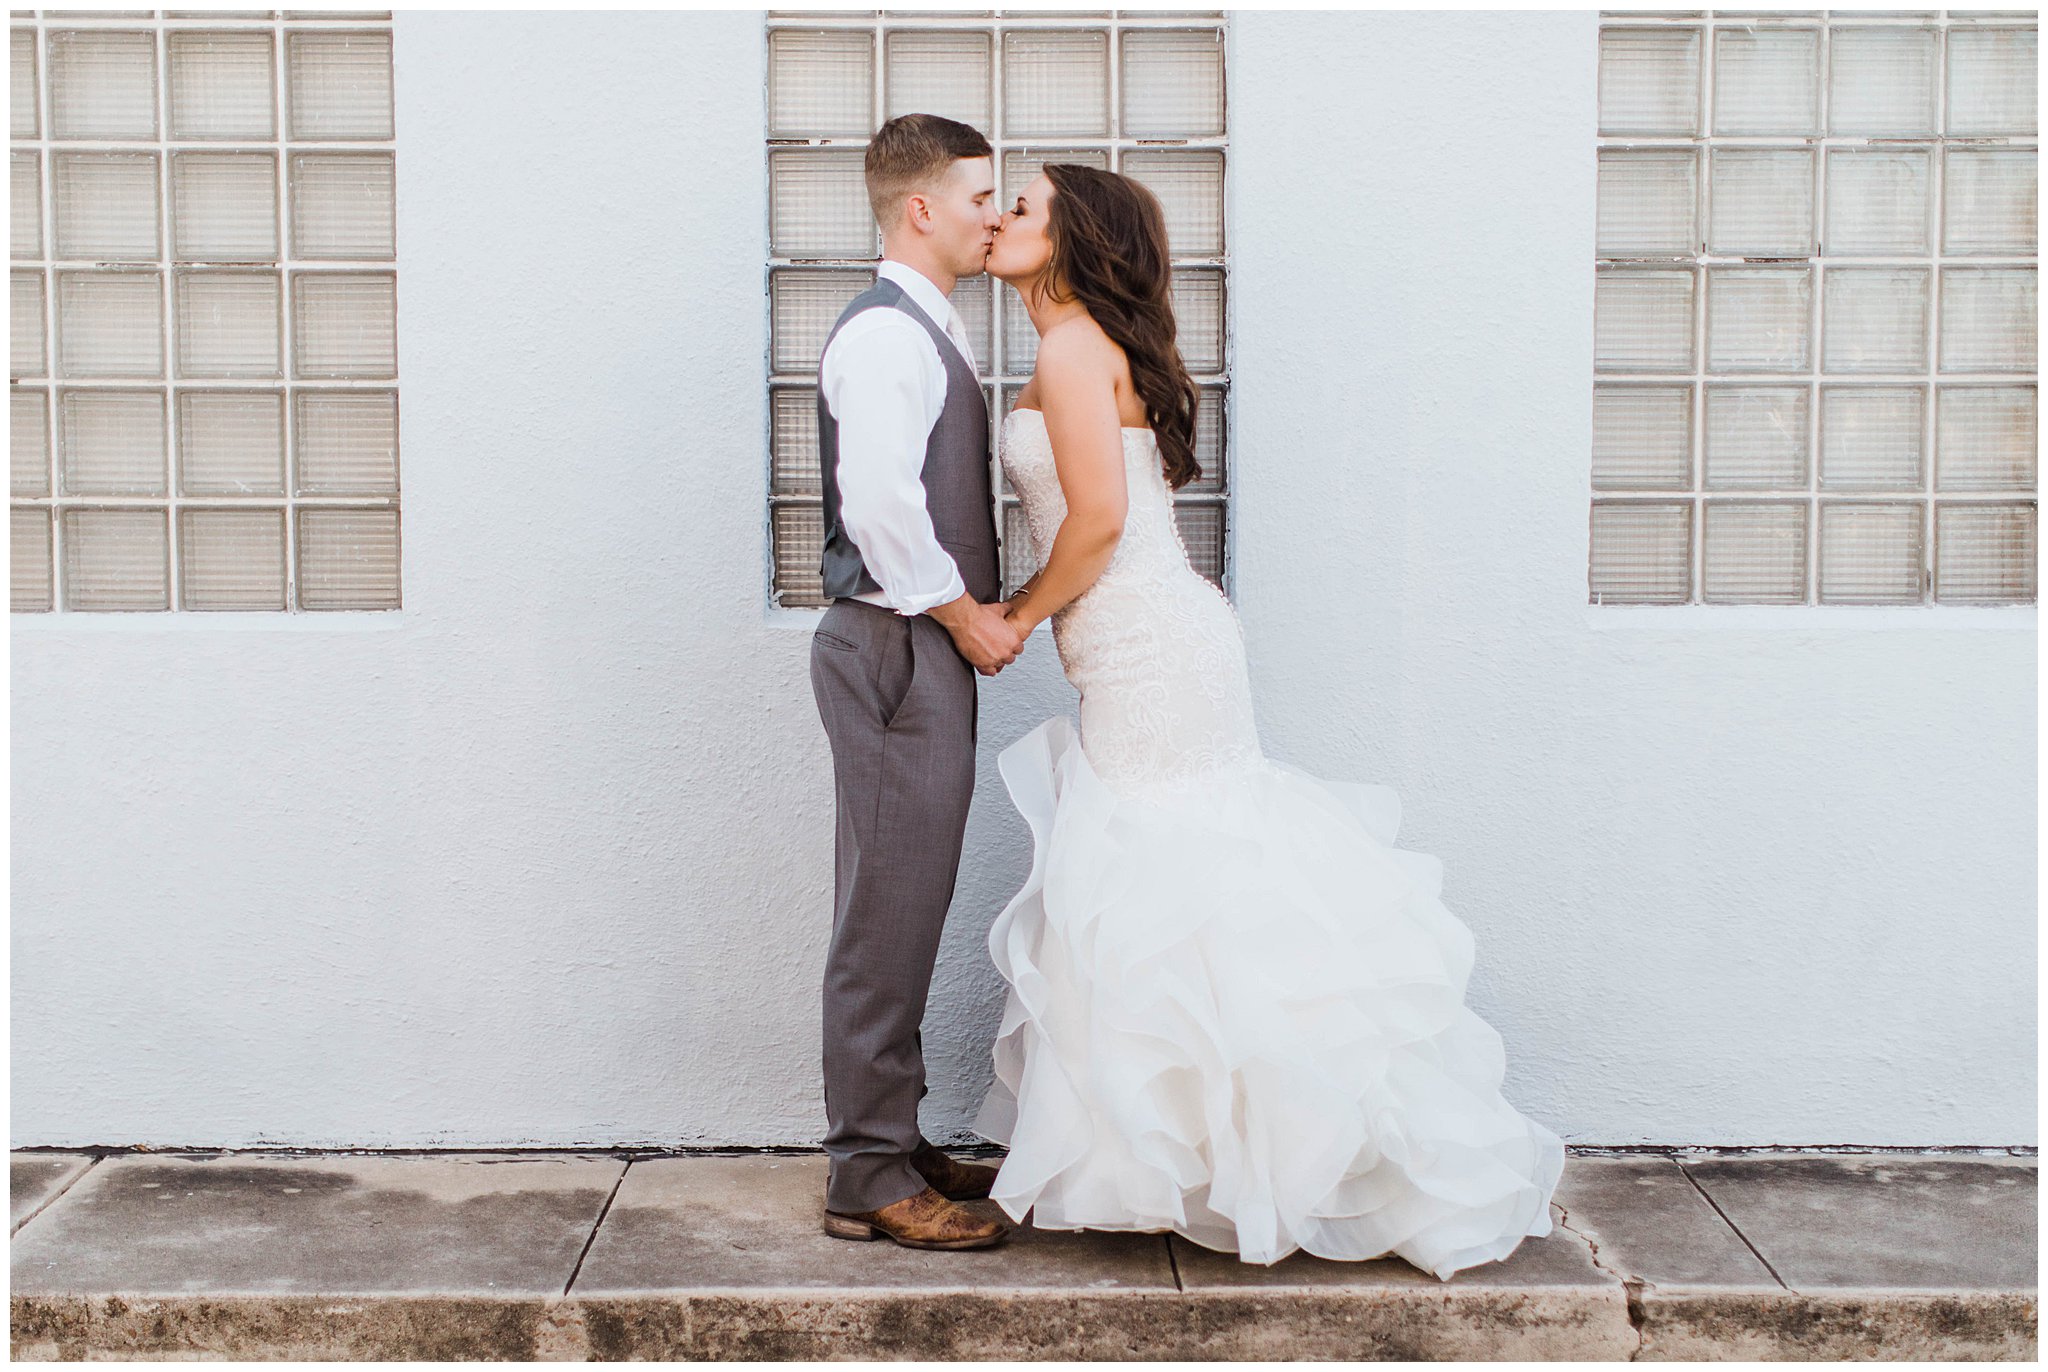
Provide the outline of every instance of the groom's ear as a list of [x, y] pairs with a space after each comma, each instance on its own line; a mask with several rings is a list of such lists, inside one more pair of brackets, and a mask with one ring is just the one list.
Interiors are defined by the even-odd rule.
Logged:
[[932, 198], [924, 192], [912, 192], [899, 202], [897, 223], [920, 232], [925, 231], [932, 221]]

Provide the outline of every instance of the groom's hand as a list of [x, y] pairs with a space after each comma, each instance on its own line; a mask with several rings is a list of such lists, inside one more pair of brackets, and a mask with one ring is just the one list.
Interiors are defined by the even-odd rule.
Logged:
[[948, 631], [961, 655], [982, 675], [993, 676], [1015, 659], [1023, 644], [1023, 637], [1004, 615], [1002, 602], [978, 603], [968, 594], [929, 611]]

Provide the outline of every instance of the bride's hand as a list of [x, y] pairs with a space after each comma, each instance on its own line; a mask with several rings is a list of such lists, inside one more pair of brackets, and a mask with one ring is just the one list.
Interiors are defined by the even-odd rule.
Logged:
[[1031, 588], [1027, 585], [1016, 592], [1007, 600], [1002, 602], [1006, 619], [1016, 625], [1021, 633], [1028, 635], [1040, 620], [1031, 614], [1029, 597]]

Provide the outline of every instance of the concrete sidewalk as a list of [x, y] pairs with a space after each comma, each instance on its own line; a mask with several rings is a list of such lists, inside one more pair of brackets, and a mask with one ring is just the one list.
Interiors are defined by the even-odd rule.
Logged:
[[12, 1155], [12, 1345], [15, 1358], [612, 1359], [1183, 1359], [2033, 1359], [2036, 1355], [2036, 1159], [2004, 1153], [1574, 1154], [1552, 1207], [1559, 1227], [1500, 1262], [1439, 1282], [1397, 1260], [1342, 1264], [1299, 1254], [1265, 1268], [1166, 1235], [1018, 1230], [994, 1248], [946, 1253], [836, 1240], [819, 1232], [825, 1166], [822, 1154], [83, 1154], [31, 1151]]

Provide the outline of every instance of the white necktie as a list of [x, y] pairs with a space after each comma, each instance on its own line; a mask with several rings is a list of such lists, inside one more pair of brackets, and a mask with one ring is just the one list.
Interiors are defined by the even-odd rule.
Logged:
[[978, 367], [963, 318], [956, 307], [949, 307], [949, 317], [946, 327], [948, 334], [955, 342], [971, 369], [978, 369]]

